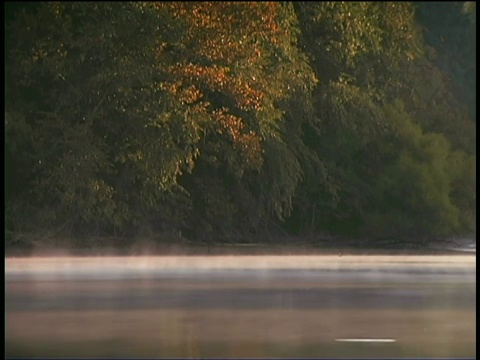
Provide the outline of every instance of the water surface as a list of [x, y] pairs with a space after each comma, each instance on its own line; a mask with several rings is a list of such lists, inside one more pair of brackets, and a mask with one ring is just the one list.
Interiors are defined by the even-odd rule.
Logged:
[[476, 309], [475, 256], [455, 256], [207, 256], [31, 258], [6, 259], [6, 357], [192, 357], [196, 358], [253, 357], [475, 357], [476, 337], [475, 313]]

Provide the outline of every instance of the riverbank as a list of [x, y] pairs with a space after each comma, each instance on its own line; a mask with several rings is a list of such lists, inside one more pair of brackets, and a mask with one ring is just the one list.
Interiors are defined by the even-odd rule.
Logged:
[[76, 247], [74, 243], [64, 241], [62, 246], [60, 242], [55, 245], [39, 245], [26, 248], [11, 246], [5, 249], [6, 257], [57, 256], [118, 256], [161, 255], [280, 255], [334, 255], [338, 256], [353, 255], [419, 255], [476, 254], [475, 239], [461, 241], [445, 240], [433, 242], [413, 242], [387, 240], [381, 241], [349, 239], [317, 238], [313, 239], [285, 237], [275, 241], [226, 243], [218, 242], [201, 242], [195, 243], [187, 240], [164, 243], [143, 239], [130, 244], [124, 239], [95, 239], [90, 246]]

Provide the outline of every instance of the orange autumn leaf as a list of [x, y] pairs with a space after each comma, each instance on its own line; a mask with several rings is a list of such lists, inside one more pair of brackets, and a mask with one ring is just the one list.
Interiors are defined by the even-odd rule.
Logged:
[[[266, 59], [273, 50], [291, 36], [289, 27], [281, 25], [282, 3], [272, 2], [160, 2], [151, 4], [154, 8], [165, 11], [176, 21], [181, 22], [183, 31], [181, 55], [172, 62], [166, 53], [166, 44], [162, 43], [159, 48], [158, 57], [160, 63], [165, 65], [161, 68], [170, 75], [171, 81], [165, 81], [162, 87], [178, 97], [182, 103], [190, 104], [198, 102], [203, 103], [206, 114], [218, 124], [217, 133], [228, 135], [238, 150], [250, 147], [249, 151], [242, 150], [246, 156], [261, 157], [261, 139], [254, 129], [246, 125], [244, 115], [238, 115], [244, 112], [254, 114], [272, 105], [275, 100], [284, 94], [269, 82], [265, 73], [268, 63]], [[216, 103], [215, 96], [218, 92], [232, 100], [227, 106], [223, 103]]]

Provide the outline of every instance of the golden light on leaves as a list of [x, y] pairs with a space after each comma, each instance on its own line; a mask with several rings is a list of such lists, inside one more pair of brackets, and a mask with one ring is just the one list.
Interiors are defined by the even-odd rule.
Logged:
[[[174, 95], [184, 104], [190, 104], [218, 123], [218, 133], [229, 137], [236, 148], [249, 158], [256, 159], [253, 163], [258, 163], [257, 157], [261, 157], [261, 137], [248, 127], [239, 113], [244, 112], [254, 114], [272, 106], [275, 99], [285, 95], [267, 79], [275, 75], [267, 74], [269, 52], [283, 44], [290, 44], [290, 27], [281, 25], [282, 4], [275, 2], [154, 2], [152, 6], [169, 14], [173, 20], [178, 21], [183, 30], [181, 55], [167, 51], [168, 44], [159, 40], [158, 59], [162, 66], [172, 80], [163, 82], [162, 89]], [[233, 102], [227, 106], [223, 103], [217, 104], [212, 94], [220, 93]]]

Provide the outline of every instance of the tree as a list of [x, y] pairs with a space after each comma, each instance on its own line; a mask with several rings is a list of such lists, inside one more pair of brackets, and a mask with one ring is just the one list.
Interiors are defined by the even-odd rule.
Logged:
[[422, 28], [426, 43], [431, 47], [432, 62], [442, 70], [451, 80], [449, 86], [456, 98], [467, 105], [471, 119], [476, 119], [476, 6], [476, 2], [418, 2], [417, 7], [417, 19]]
[[305, 58], [296, 47], [296, 21], [291, 4], [269, 3], [251, 3], [208, 2], [204, 3], [155, 3], [154, 7], [169, 11], [186, 26], [177, 45], [162, 48], [175, 58], [174, 66], [167, 68], [175, 82], [171, 84], [173, 93], [182, 89], [190, 89], [196, 94], [195, 100], [208, 121], [203, 126], [206, 141], [200, 146], [201, 158], [191, 175], [186, 175], [180, 180], [185, 189], [191, 194], [194, 204], [192, 218], [202, 233], [209, 234], [216, 229], [222, 232], [233, 229], [254, 231], [265, 224], [268, 217], [288, 215], [291, 208], [290, 202], [300, 175], [300, 169], [290, 147], [286, 146], [283, 129], [287, 120], [284, 116], [285, 103], [296, 94], [307, 94], [316, 80]]
[[[243, 4], [239, 3], [53, 3], [44, 3], [33, 14], [21, 13], [12, 24], [9, 34], [10, 46], [7, 73], [7, 118], [8, 150], [13, 162], [26, 164], [18, 176], [28, 178], [22, 189], [24, 203], [40, 210], [36, 214], [47, 214], [46, 208], [52, 210], [50, 221], [70, 219], [82, 229], [93, 223], [109, 231], [143, 223], [175, 229], [187, 227], [185, 219], [194, 224], [199, 213], [212, 225], [224, 224], [215, 214], [217, 204], [202, 203], [203, 198], [222, 192], [212, 184], [233, 181], [246, 192], [268, 192], [262, 195], [269, 200], [259, 205], [258, 214], [280, 214], [288, 210], [288, 200], [293, 193], [291, 184], [288, 192], [276, 191], [276, 198], [270, 199], [267, 187], [260, 191], [258, 174], [263, 173], [263, 164], [279, 154], [269, 150], [274, 143], [283, 143], [278, 134], [284, 114], [277, 104], [294, 91], [307, 93], [315, 79], [306, 62], [295, 46], [295, 18], [290, 5], [277, 3]], [[227, 205], [219, 212], [233, 218], [237, 210], [230, 211]], [[243, 199], [236, 199], [232, 208], [245, 207]], [[246, 172], [252, 185], [246, 186], [241, 181]], [[279, 177], [278, 184], [286, 182]]]
[[393, 127], [391, 133], [383, 138], [381, 149], [387, 149], [389, 143], [390, 152], [385, 154], [384, 163], [380, 171], [372, 180], [372, 185], [376, 190], [371, 198], [368, 211], [364, 212], [363, 222], [367, 233], [372, 235], [381, 236], [406, 237], [417, 238], [436, 236], [446, 236], [459, 231], [465, 231], [460, 226], [460, 210], [451, 197], [452, 184], [451, 161], [452, 154], [449, 143], [443, 135], [424, 132], [405, 111], [403, 104], [399, 101], [385, 107], [385, 115], [390, 121]]
[[[316, 161], [306, 174], [295, 199], [297, 218], [304, 219], [303, 228], [359, 236], [411, 235], [415, 236], [434, 235], [470, 231], [472, 222], [467, 226], [459, 225], [466, 212], [473, 213], [472, 205], [460, 204], [458, 195], [452, 193], [452, 180], [448, 172], [456, 150], [470, 160], [475, 150], [475, 133], [462, 104], [453, 96], [446, 75], [431, 62], [431, 51], [424, 43], [421, 30], [416, 21], [413, 3], [326, 3], [295, 3], [302, 30], [301, 45], [309, 56], [320, 82], [314, 93], [314, 115], [308, 124], [304, 140]], [[403, 105], [396, 110], [387, 110], [401, 98]], [[463, 172], [462, 178], [470, 183], [473, 178]], [[414, 136], [417, 145], [412, 145], [409, 136]], [[389, 183], [389, 190], [384, 190], [384, 183]]]
[[[161, 39], [170, 39], [170, 33], [157, 24], [165, 26], [174, 21], [164, 14], [132, 3], [117, 4], [101, 3], [44, 3], [35, 14], [22, 13], [12, 25], [9, 35], [12, 42], [7, 70], [7, 131], [9, 152], [15, 161], [27, 164], [22, 175], [29, 180], [24, 189], [23, 201], [39, 209], [48, 208], [55, 212], [38, 211], [39, 215], [51, 213], [50, 221], [67, 218], [76, 224], [98, 224], [107, 226], [108, 230], [128, 224], [137, 224], [152, 212], [158, 213], [176, 191], [176, 180], [181, 172], [191, 170], [196, 154], [195, 144], [199, 139], [195, 118], [185, 117], [188, 107], [160, 87], [165, 75], [158, 71], [156, 44]], [[164, 121], [166, 113], [170, 121]]]

